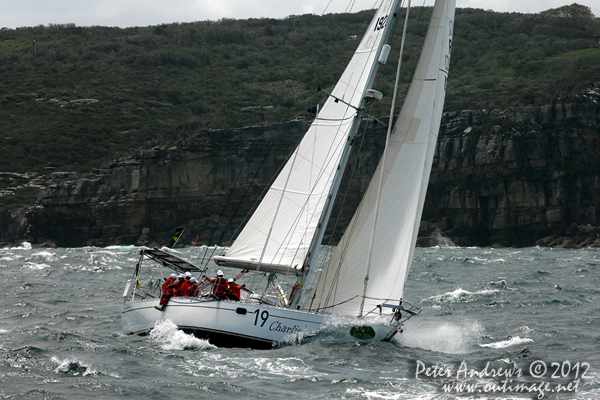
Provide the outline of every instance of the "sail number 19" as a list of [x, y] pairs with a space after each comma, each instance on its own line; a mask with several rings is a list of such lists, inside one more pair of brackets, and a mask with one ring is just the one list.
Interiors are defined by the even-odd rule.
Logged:
[[388, 15], [384, 16], [383, 16], [377, 19], [375, 26], [374, 31], [377, 31], [382, 29], [385, 28], [388, 19]]
[[258, 324], [259, 320], [259, 314], [262, 321], [260, 327], [263, 327], [268, 319], [269, 315], [269, 313], [267, 310], [263, 310], [261, 313], [259, 309], [258, 308], [255, 312], [256, 316], [255, 317], [254, 325], [256, 326]]

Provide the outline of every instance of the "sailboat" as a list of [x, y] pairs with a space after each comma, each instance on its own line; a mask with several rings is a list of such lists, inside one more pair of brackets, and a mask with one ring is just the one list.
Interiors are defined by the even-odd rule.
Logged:
[[[418, 307], [403, 299], [405, 283], [412, 260], [442, 114], [452, 41], [455, 0], [436, 0], [422, 51], [407, 95], [395, 126], [388, 128], [385, 150], [366, 192], [354, 216], [327, 264], [318, 275], [317, 257], [358, 127], [365, 116], [365, 107], [383, 96], [372, 88], [379, 64], [386, 62], [389, 51], [388, 39], [399, 14], [400, 0], [383, 0], [347, 67], [305, 135], [232, 245], [225, 253], [212, 257], [218, 268], [240, 271], [235, 281], [247, 281], [237, 301], [215, 295], [215, 289], [208, 281], [203, 285], [198, 296], [172, 297], [165, 309], [156, 310], [160, 295], [160, 280], [143, 280], [141, 271], [153, 269], [142, 265], [149, 260], [154, 261], [155, 268], [169, 268], [178, 273], [205, 273], [207, 266], [197, 266], [167, 250], [142, 249], [133, 277], [126, 284], [122, 313], [123, 331], [128, 334], [146, 334], [160, 321], [171, 320], [182, 330], [207, 339], [216, 346], [266, 348], [300, 340], [332, 325], [346, 327], [349, 336], [362, 340], [391, 340], [402, 328], [405, 320], [418, 313]], [[298, 277], [289, 294], [279, 282], [281, 276]]]

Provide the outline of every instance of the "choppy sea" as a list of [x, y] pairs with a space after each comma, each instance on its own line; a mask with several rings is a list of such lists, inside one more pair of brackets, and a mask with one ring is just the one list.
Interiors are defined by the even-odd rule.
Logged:
[[[427, 399], [503, 398], [600, 399], [600, 249], [571, 250], [542, 248], [496, 249], [441, 247], [417, 249], [404, 297], [423, 308], [422, 314], [406, 322], [405, 331], [389, 343], [340, 340], [339, 336], [326, 331], [299, 345], [284, 346], [270, 350], [232, 349], [218, 348], [182, 332], [168, 322], [158, 326], [148, 337], [122, 335], [120, 312], [125, 281], [131, 277], [138, 256], [136, 247], [35, 249], [25, 245], [19, 248], [0, 249], [0, 399], [78, 399], [82, 398], [201, 399]], [[182, 256], [197, 263], [202, 248], [181, 249]]]

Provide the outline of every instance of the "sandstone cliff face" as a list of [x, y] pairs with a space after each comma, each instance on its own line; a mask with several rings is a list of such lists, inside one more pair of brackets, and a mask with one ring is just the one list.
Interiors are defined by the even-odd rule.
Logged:
[[[56, 173], [32, 179], [31, 186], [44, 187], [34, 207], [0, 207], [0, 221], [5, 228], [0, 234], [0, 241], [11, 242], [21, 240], [65, 246], [124, 244], [165, 244], [176, 227], [187, 228], [182, 243], [193, 243], [198, 235], [198, 244], [225, 244], [236, 234], [244, 219], [308, 127], [305, 121], [293, 121], [272, 126], [202, 132], [171, 147], [135, 151], [131, 158], [122, 159], [82, 177], [67, 173]], [[597, 102], [591, 101], [585, 103], [561, 104], [496, 111], [465, 111], [446, 113], [443, 119], [422, 221], [422, 234], [441, 233], [459, 245], [532, 245], [544, 237], [542, 244], [562, 245], [568, 240], [559, 237], [568, 234], [573, 245], [600, 245], [594, 226], [598, 226], [600, 187], [600, 110]], [[330, 223], [327, 242], [334, 243], [343, 231], [368, 184], [383, 148], [385, 126], [369, 123], [355, 140], [354, 149], [341, 191], [347, 201], [337, 205], [332, 215], [339, 216], [339, 223]]]
[[38, 206], [28, 212], [30, 239], [36, 242], [51, 240], [62, 246], [165, 243], [177, 226], [185, 226], [188, 239], [199, 236], [198, 243], [220, 243], [229, 239], [279, 167], [309, 126], [303, 122], [292, 122], [271, 126], [218, 131], [203, 131], [190, 140], [183, 141], [172, 147], [136, 151], [131, 158], [119, 160], [80, 179], [51, 184], [39, 197]]
[[600, 161], [600, 116], [598, 103], [584, 103], [510, 109], [503, 112], [464, 111], [445, 114], [433, 167], [424, 216], [430, 227], [438, 228], [456, 243], [463, 245], [534, 245], [538, 239], [550, 235], [562, 235], [573, 223], [598, 225], [600, 189], [599, 183]]

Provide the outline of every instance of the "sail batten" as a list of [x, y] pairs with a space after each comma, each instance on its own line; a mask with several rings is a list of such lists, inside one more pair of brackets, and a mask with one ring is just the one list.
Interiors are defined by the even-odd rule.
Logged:
[[[365, 313], [372, 311], [380, 304], [378, 298], [399, 299], [403, 297], [404, 285], [412, 260], [442, 112], [451, 46], [455, 1], [436, 0], [432, 17], [418, 64], [398, 120], [390, 135], [386, 158], [381, 160], [358, 209], [312, 292], [301, 307], [305, 309], [320, 309], [340, 315], [359, 316], [363, 299]], [[370, 236], [374, 235], [371, 264], [371, 269], [367, 270]], [[375, 211], [378, 187], [382, 184], [378, 212]], [[365, 291], [364, 280], [368, 272], [368, 284]]]

